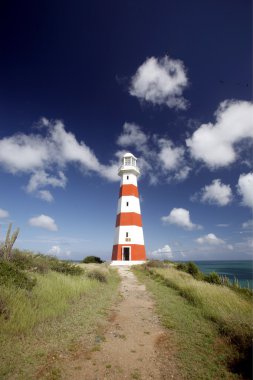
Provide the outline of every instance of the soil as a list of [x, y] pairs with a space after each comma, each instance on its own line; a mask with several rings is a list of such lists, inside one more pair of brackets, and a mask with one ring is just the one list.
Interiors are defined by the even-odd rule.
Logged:
[[82, 350], [78, 351], [70, 358], [61, 363], [61, 374], [63, 379], [79, 380], [102, 380], [106, 379], [110, 380], [133, 379], [181, 379], [177, 369], [175, 354], [176, 349], [173, 345], [168, 332], [163, 329], [154, 310], [154, 302], [144, 286], [138, 282], [134, 274], [126, 267], [121, 267], [118, 269], [122, 278], [121, 289], [121, 299], [111, 312], [107, 325], [102, 334], [95, 335], [92, 349], [87, 352]]

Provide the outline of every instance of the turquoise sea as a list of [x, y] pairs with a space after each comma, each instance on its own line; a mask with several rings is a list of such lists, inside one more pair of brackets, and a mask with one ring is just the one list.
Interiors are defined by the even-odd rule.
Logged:
[[215, 271], [220, 275], [224, 275], [228, 277], [232, 282], [236, 278], [239, 282], [242, 287], [249, 287], [253, 289], [253, 261], [250, 260], [246, 261], [195, 261], [196, 264], [203, 273], [209, 273]]

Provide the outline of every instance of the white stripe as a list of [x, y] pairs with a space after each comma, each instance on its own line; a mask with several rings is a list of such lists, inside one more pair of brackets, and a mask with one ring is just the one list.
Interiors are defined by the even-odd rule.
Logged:
[[[129, 244], [133, 244], [144, 245], [144, 240], [143, 231], [142, 227], [136, 226], [119, 226], [115, 228], [114, 246], [116, 244], [125, 244], [125, 245]], [[128, 238], [126, 235], [128, 232]], [[126, 239], [130, 239], [131, 240], [126, 240]]]
[[135, 175], [131, 173], [125, 173], [127, 174], [123, 174], [122, 177], [121, 181], [121, 185], [130, 184], [137, 186], [137, 179], [136, 175]]
[[134, 196], [123, 196], [119, 198], [118, 203], [117, 214], [121, 213], [122, 212], [134, 212], [139, 214], [141, 213], [140, 206], [139, 198], [138, 198]]

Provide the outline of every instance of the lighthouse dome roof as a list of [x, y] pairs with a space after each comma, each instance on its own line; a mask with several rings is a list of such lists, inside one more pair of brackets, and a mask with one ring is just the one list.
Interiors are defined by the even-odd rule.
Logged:
[[124, 154], [123, 157], [123, 158], [130, 157], [135, 157], [133, 158], [137, 159], [132, 153], [128, 152]]

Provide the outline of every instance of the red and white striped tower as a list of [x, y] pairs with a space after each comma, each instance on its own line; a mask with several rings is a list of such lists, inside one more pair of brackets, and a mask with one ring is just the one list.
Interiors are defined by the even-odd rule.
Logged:
[[121, 177], [121, 181], [116, 221], [114, 242], [112, 254], [112, 265], [127, 264], [136, 264], [144, 262], [146, 259], [143, 231], [137, 182], [137, 178], [140, 173], [139, 169], [136, 164], [137, 159], [132, 153], [126, 153], [122, 159], [122, 165], [119, 169], [118, 175]]

